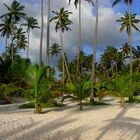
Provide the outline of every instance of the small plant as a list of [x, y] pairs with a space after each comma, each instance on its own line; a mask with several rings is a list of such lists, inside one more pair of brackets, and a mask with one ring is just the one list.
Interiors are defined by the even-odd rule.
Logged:
[[91, 82], [89, 81], [85, 81], [77, 83], [74, 83], [70, 82], [72, 83], [67, 83], [67, 85], [66, 86], [68, 90], [74, 94], [75, 98], [79, 103], [79, 109], [82, 110], [83, 110], [82, 102], [84, 98], [85, 99], [87, 97], [89, 97], [91, 88], [92, 88]]
[[39, 98], [39, 89], [40, 85], [42, 82], [43, 76], [44, 76], [46, 72], [46, 68], [42, 66], [38, 66], [37, 64], [33, 65], [32, 65], [28, 68], [26, 76], [26, 81], [30, 86], [33, 90], [31, 90], [35, 93], [31, 95], [34, 97], [35, 111], [33, 112], [37, 113], [41, 113], [42, 112], [42, 108], [40, 103], [39, 100], [40, 96]]

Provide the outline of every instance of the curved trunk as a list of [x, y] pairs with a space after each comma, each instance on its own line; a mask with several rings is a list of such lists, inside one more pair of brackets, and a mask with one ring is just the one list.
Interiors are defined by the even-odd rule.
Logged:
[[[132, 73], [133, 73], [133, 64], [132, 64], [133, 62], [132, 62], [132, 59], [133, 59], [132, 56], [133, 55], [133, 50], [132, 50], [132, 24], [131, 24], [131, 6], [130, 6], [130, 0], [128, 0], [128, 14], [129, 14], [129, 25], [130, 25], [130, 30], [128, 35], [129, 36], [129, 43], [130, 43], [130, 87], [132, 85], [132, 80], [131, 77], [132, 77]], [[129, 100], [131, 100], [134, 97], [131, 95], [132, 94], [130, 89], [130, 96], [129, 96]], [[130, 88], [131, 89], [131, 88]]]
[[71, 81], [70, 73], [69, 72], [66, 59], [65, 56], [63, 42], [61, 29], [59, 29], [60, 37], [61, 45], [62, 55], [62, 59], [63, 59], [66, 70], [66, 71], [68, 75], [68, 79]]
[[40, 50], [39, 63], [41, 65], [43, 65], [42, 54], [43, 40], [44, 24], [43, 13], [44, 9], [43, 11], [43, 6], [44, 0], [41, 0], [41, 29], [40, 42]]
[[[96, 52], [97, 44], [98, 30], [98, 0], [96, 0], [96, 17], [95, 30], [94, 37], [93, 48], [93, 52], [92, 65], [91, 80], [92, 85], [94, 85], [95, 81], [96, 83], [95, 75], [95, 71], [96, 57]], [[91, 92], [91, 102], [94, 98], [94, 94], [93, 96], [94, 92], [94, 89], [92, 89]]]
[[77, 74], [79, 74], [79, 65], [80, 61], [79, 63], [80, 59], [80, 55], [81, 41], [81, 0], [79, 0], [79, 28], [78, 37], [78, 41], [77, 54]]
[[[48, 0], [48, 13], [47, 26], [47, 44], [46, 48], [47, 46], [46, 51], [46, 64], [49, 65], [50, 63], [50, 55], [49, 51], [50, 39], [50, 9], [51, 5], [50, 4], [50, 0]], [[49, 69], [47, 69], [47, 76], [49, 76]]]

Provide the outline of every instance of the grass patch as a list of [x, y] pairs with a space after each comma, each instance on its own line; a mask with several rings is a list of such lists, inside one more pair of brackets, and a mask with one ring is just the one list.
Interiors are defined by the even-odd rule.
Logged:
[[[49, 102], [45, 103], [41, 103], [41, 107], [44, 108], [58, 107], [64, 107], [65, 105], [66, 104], [58, 103], [52, 103]], [[35, 108], [34, 103], [35, 102], [28, 102], [30, 103], [26, 103], [20, 106], [19, 105], [19, 109], [28, 109]]]
[[95, 106], [106, 105], [110, 105], [110, 104], [102, 102], [87, 102], [83, 103], [83, 106]]
[[138, 97], [133, 97], [133, 99], [131, 100], [127, 100], [126, 103], [140, 103], [140, 96], [136, 96]]

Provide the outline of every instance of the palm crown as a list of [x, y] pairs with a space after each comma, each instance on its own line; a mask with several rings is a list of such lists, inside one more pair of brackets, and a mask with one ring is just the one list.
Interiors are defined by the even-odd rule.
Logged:
[[140, 20], [136, 18], [136, 14], [130, 14], [131, 19], [130, 17], [131, 21], [131, 26], [129, 20], [129, 15], [126, 11], [126, 14], [124, 16], [117, 20], [117, 22], [121, 22], [121, 26], [120, 30], [121, 32], [125, 30], [127, 30], [125, 31], [129, 34], [128, 35], [130, 34], [130, 29], [131, 27], [138, 31], [140, 31], [137, 27], [136, 24], [138, 24], [140, 21]]
[[58, 56], [58, 54], [59, 54], [61, 50], [59, 44], [55, 43], [54, 42], [50, 48], [50, 52], [52, 56], [56, 56], [54, 55]]
[[14, 0], [11, 5], [10, 7], [4, 3], [5, 7], [7, 8], [8, 12], [2, 15], [1, 18], [8, 16], [11, 22], [12, 21], [18, 22], [21, 18], [25, 17], [25, 13], [23, 12], [24, 10], [24, 6], [21, 6], [20, 3], [15, 0]]
[[[122, 1], [127, 4], [128, 4], [128, 0], [115, 0], [113, 3], [112, 7], [113, 5], [113, 7], [117, 4]], [[133, 1], [134, 0], [129, 0], [130, 5]]]
[[27, 17], [25, 18], [26, 22], [20, 25], [22, 26], [26, 26], [27, 27], [27, 31], [31, 30], [29, 29], [39, 28], [38, 23], [38, 22], [35, 18], [31, 17]]
[[[79, 0], [75, 0], [74, 3], [74, 4], [77, 9], [77, 6], [79, 2]], [[94, 5], [93, 0], [84, 0], [90, 3], [92, 3], [92, 5]], [[69, 5], [71, 2], [71, 0], [69, 0]]]
[[63, 9], [65, 8], [62, 8], [58, 11], [51, 11], [56, 15], [52, 18], [51, 19], [50, 21], [55, 20], [56, 20], [55, 24], [56, 22], [55, 30], [58, 31], [56, 30], [61, 29], [61, 30], [63, 33], [66, 29], [66, 31], [71, 30], [69, 27], [70, 24], [71, 26], [72, 22], [69, 18], [69, 15], [73, 13], [72, 12], [68, 12], [70, 11]]

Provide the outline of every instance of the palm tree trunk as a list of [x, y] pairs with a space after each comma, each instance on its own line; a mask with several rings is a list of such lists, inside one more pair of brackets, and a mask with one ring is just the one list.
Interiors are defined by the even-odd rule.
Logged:
[[[65, 85], [65, 64], [64, 64], [64, 60], [62, 59], [63, 86]], [[62, 57], [63, 58], [63, 57]]]
[[[92, 65], [91, 80], [92, 85], [94, 85], [95, 81], [96, 81], [95, 76], [95, 71], [96, 57], [97, 42], [98, 32], [98, 0], [96, 0], [96, 18], [95, 31], [94, 35], [93, 50], [93, 56]], [[94, 90], [93, 88], [91, 91], [91, 101], [94, 100], [94, 94], [93, 96]]]
[[65, 56], [64, 50], [63, 41], [61, 29], [59, 29], [60, 36], [61, 46], [62, 54], [62, 58], [64, 62], [66, 69], [66, 71], [68, 75], [68, 79], [71, 81], [70, 73], [69, 72], [66, 59]]
[[8, 36], [6, 34], [5, 41], [5, 53], [6, 51], [7, 43], [8, 39]]
[[124, 108], [125, 104], [124, 106], [124, 97], [121, 97], [121, 108]]
[[43, 15], [44, 7], [43, 9], [44, 5], [43, 7], [44, 0], [41, 0], [41, 29], [40, 42], [40, 50], [39, 63], [41, 65], [43, 65], [42, 54], [43, 40], [44, 24], [44, 20]]
[[82, 104], [82, 100], [80, 100], [79, 103], [79, 110], [83, 110]]
[[79, 63], [80, 59], [79, 61], [80, 57], [80, 53], [81, 43], [81, 0], [79, 0], [79, 28], [78, 37], [78, 41], [77, 54], [77, 74], [79, 74]]
[[30, 30], [28, 30], [28, 41], [27, 54], [27, 60], [29, 57], [29, 49], [30, 41], [29, 43], [30, 34]]
[[[49, 65], [50, 63], [50, 55], [49, 51], [50, 39], [50, 9], [51, 5], [50, 4], [50, 0], [48, 0], [48, 13], [47, 26], [47, 42], [46, 55], [46, 64]], [[47, 69], [47, 76], [49, 76], [49, 69]]]
[[[132, 50], [132, 24], [131, 24], [131, 6], [130, 6], [130, 0], [128, 0], [128, 14], [129, 14], [129, 25], [130, 25], [130, 31], [128, 35], [129, 35], [129, 43], [130, 43], [130, 87], [132, 85], [132, 79], [131, 78], [132, 77], [132, 73], [133, 73], [133, 64], [132, 63], [133, 63], [132, 60], [133, 59], [132, 56], [133, 55], [133, 50]], [[131, 95], [132, 94], [131, 92], [133, 91], [130, 90], [130, 97], [129, 98], [130, 101], [134, 97]], [[131, 88], [130, 88], [131, 89]]]
[[34, 113], [41, 113], [42, 112], [42, 108], [40, 104], [39, 103], [38, 95], [37, 86], [34, 88], [35, 92], [34, 90], [35, 94], [35, 109]]

